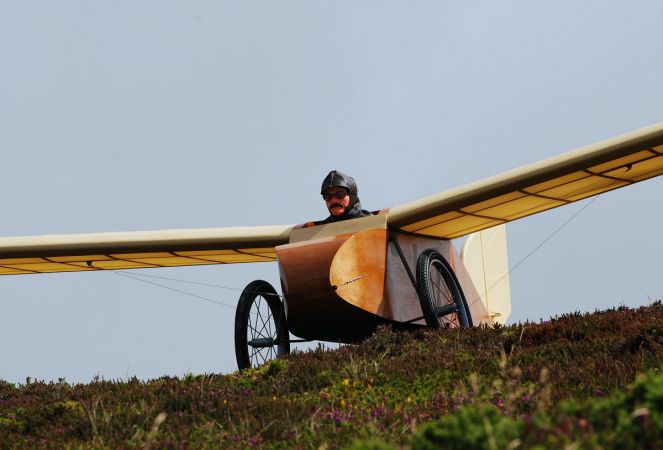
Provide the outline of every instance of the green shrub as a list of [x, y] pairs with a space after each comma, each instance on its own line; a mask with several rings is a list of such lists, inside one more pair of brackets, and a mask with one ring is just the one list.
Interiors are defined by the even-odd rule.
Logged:
[[424, 328], [406, 332], [380, 327], [375, 335], [356, 345], [347, 345], [332, 351], [320, 347], [312, 352], [295, 352], [286, 358], [270, 362], [263, 367], [227, 375], [186, 375], [181, 379], [169, 377], [152, 380], [105, 381], [98, 379], [88, 384], [70, 385], [62, 381], [46, 383], [35, 379], [16, 385], [0, 381], [0, 448], [170, 448], [181, 447], [287, 449], [327, 448], [398, 449], [440, 448], [544, 448], [663, 448], [663, 377], [657, 371], [663, 362], [663, 305], [658, 303], [638, 309], [621, 308], [590, 314], [568, 314], [548, 321], [507, 326], [432, 330]]
[[361, 439], [353, 441], [350, 445], [344, 448], [344, 450], [395, 450], [398, 448], [391, 444], [385, 442], [379, 439]]
[[523, 428], [523, 423], [505, 415], [496, 408], [490, 405], [468, 405], [460, 408], [454, 413], [424, 426], [415, 436], [411, 444], [412, 450], [432, 450], [442, 448], [457, 450], [497, 449], [511, 448], [518, 444]]

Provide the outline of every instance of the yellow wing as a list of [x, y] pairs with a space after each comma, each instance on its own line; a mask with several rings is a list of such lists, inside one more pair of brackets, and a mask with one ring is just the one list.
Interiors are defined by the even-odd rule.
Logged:
[[394, 207], [389, 211], [387, 220], [390, 227], [413, 233], [451, 239], [550, 209], [663, 174], [663, 122], [615, 138], [584, 147], [567, 153], [419, 200]]
[[[388, 212], [387, 222], [390, 227], [414, 233], [445, 238], [454, 238], [653, 177], [663, 173], [663, 123], [661, 123], [493, 177], [393, 208]], [[275, 261], [275, 246], [288, 243], [293, 225], [284, 226], [240, 227], [201, 229], [0, 238], [0, 275], [161, 267], [247, 262]], [[374, 226], [374, 222], [364, 220], [363, 226]]]
[[258, 227], [235, 227], [204, 229], [106, 233], [21, 237], [0, 238], [0, 275], [143, 268], [268, 261], [277, 260], [274, 247], [288, 242], [292, 226], [262, 226]]

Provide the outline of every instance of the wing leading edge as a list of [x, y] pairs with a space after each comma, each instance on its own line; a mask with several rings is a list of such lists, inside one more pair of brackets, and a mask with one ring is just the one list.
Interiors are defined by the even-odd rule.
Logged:
[[[624, 135], [441, 193], [391, 208], [387, 214], [387, 222], [390, 227], [418, 234], [451, 239], [576, 201], [663, 174], [663, 122]], [[0, 275], [145, 268], [269, 261], [276, 260], [275, 246], [289, 242], [294, 225], [179, 230], [17, 237], [0, 238]]]
[[292, 226], [256, 226], [182, 230], [151, 231], [20, 237], [0, 238], [0, 275], [144, 268], [269, 261], [277, 260], [274, 247], [288, 242]]
[[389, 209], [388, 219], [390, 227], [417, 234], [452, 239], [596, 195], [663, 174], [663, 123], [657, 124], [498, 175]]

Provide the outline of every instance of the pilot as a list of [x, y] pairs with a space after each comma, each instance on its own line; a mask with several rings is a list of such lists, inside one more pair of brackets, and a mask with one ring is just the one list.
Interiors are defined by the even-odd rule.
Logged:
[[324, 224], [367, 216], [371, 215], [372, 213], [362, 208], [358, 195], [357, 185], [353, 178], [339, 171], [333, 170], [324, 178], [321, 188], [321, 193], [327, 208], [331, 215], [322, 221], [315, 222], [316, 225]]

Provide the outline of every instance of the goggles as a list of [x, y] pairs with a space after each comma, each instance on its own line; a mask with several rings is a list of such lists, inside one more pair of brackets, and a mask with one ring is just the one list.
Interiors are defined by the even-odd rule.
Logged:
[[344, 190], [340, 190], [334, 193], [334, 194], [326, 192], [322, 194], [323, 199], [326, 201], [330, 200], [333, 196], [334, 197], [338, 199], [342, 199], [345, 198], [348, 194], [348, 192]]

